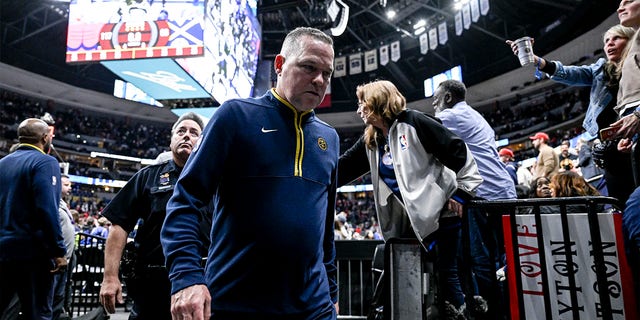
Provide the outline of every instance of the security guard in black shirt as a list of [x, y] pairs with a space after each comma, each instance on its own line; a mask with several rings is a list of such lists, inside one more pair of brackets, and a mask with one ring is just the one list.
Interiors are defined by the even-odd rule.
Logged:
[[[160, 241], [160, 232], [166, 213], [166, 205], [173, 192], [173, 188], [204, 127], [202, 120], [197, 114], [191, 112], [182, 115], [172, 127], [170, 148], [171, 158], [144, 168], [137, 172], [116, 195], [102, 212], [112, 223], [105, 249], [105, 267], [100, 296], [100, 301], [108, 313], [115, 313], [115, 302], [123, 303], [122, 288], [119, 278], [119, 268], [125, 247], [132, 249], [126, 251], [123, 267], [126, 278], [128, 296], [132, 298], [134, 304], [129, 319], [146, 320], [171, 320], [170, 305], [171, 287], [164, 264], [164, 257]], [[202, 231], [203, 253], [208, 246], [207, 226], [211, 224], [207, 208], [203, 208]], [[128, 234], [138, 225], [133, 244], [126, 244]]]

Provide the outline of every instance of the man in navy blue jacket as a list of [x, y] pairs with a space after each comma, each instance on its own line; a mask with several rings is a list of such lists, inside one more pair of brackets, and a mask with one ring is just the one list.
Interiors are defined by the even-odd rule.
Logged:
[[58, 206], [61, 193], [59, 164], [54, 158], [46, 154], [51, 145], [52, 137], [47, 124], [39, 119], [32, 118], [22, 121], [17, 130], [20, 144], [16, 150], [0, 160], [0, 226], [0, 315], [4, 312], [13, 296], [17, 293], [21, 304], [23, 316], [27, 319], [52, 319], [53, 277], [55, 273], [65, 271], [67, 263], [65, 256], [66, 250], [58, 221]]
[[[334, 52], [331, 38], [318, 29], [298, 28], [288, 34], [273, 64], [277, 77], [277, 86], [258, 99], [239, 99], [226, 101], [214, 114], [184, 168], [167, 205], [167, 216], [161, 232], [161, 239], [172, 286], [172, 315], [174, 320], [187, 319], [197, 320], [261, 319], [327, 320], [336, 318], [337, 290], [333, 231], [339, 139], [335, 130], [315, 116], [313, 109], [322, 101], [333, 71]], [[212, 198], [214, 202], [213, 222], [206, 271], [200, 266], [198, 226], [199, 208], [208, 203]]]

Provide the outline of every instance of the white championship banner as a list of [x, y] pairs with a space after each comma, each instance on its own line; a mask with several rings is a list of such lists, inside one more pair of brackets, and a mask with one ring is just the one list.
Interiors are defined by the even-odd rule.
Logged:
[[[590, 226], [590, 219], [586, 213], [568, 213], [565, 220], [560, 214], [541, 214], [538, 222], [534, 214], [503, 216], [503, 224], [507, 262], [507, 271], [512, 319], [637, 319], [631, 273], [626, 258], [624, 250], [620, 214], [598, 213], [595, 220], [600, 231], [593, 234], [595, 227]], [[600, 243], [599, 248], [593, 243]]]

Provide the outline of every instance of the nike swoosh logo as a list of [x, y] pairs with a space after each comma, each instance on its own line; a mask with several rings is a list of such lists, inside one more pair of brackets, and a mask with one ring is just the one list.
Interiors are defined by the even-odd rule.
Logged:
[[268, 133], [278, 131], [278, 129], [265, 129], [263, 126], [261, 129], [262, 134], [263, 133]]

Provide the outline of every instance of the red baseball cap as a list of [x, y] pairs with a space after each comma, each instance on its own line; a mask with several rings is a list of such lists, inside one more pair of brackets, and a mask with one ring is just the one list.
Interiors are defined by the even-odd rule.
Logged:
[[549, 137], [546, 133], [542, 132], [538, 132], [533, 136], [528, 137], [532, 140], [543, 139], [545, 141], [549, 141]]
[[508, 148], [504, 148], [500, 150], [499, 153], [500, 156], [506, 156], [510, 158], [514, 158], [514, 154], [513, 151]]

